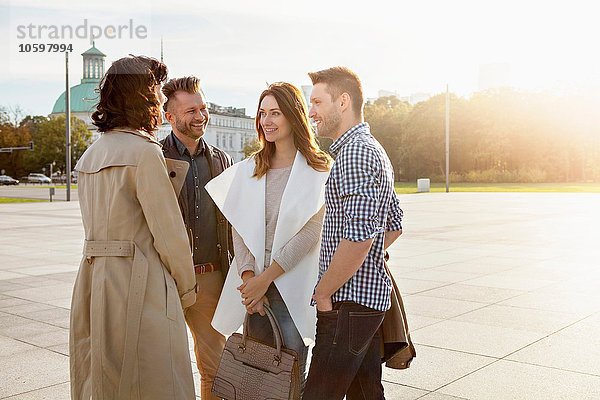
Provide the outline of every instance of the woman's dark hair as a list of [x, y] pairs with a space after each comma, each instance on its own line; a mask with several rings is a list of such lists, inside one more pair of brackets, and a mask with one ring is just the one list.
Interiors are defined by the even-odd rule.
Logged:
[[114, 62], [103, 77], [99, 87], [100, 99], [96, 110], [92, 115], [93, 124], [97, 127], [100, 132], [105, 132], [118, 127], [127, 127], [142, 130], [150, 133], [156, 130], [161, 121], [161, 106], [162, 102], [155, 88], [166, 80], [168, 71], [166, 65], [153, 58], [141, 56], [128, 56]]

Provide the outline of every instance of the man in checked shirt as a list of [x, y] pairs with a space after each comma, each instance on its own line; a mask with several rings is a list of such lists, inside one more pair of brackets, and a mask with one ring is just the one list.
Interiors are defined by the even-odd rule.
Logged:
[[386, 310], [390, 308], [391, 281], [384, 268], [384, 250], [402, 234], [402, 213], [394, 188], [393, 168], [385, 151], [378, 141], [371, 135], [369, 126], [363, 119], [363, 96], [360, 78], [346, 67], [334, 67], [309, 74], [313, 84], [310, 116], [316, 123], [318, 135], [334, 139], [330, 151], [335, 159], [325, 190], [326, 209], [321, 243], [319, 280], [313, 296], [317, 309], [317, 334], [303, 400], [325, 399], [333, 400], [346, 398], [350, 400], [385, 399], [381, 380], [380, 338], [379, 329]]

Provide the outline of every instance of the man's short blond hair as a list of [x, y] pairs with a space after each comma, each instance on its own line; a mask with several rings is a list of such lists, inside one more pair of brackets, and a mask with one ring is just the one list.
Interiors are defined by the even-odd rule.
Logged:
[[200, 79], [194, 76], [186, 76], [188, 77], [176, 78], [171, 79], [163, 86], [162, 91], [167, 99], [163, 106], [164, 111], [168, 111], [168, 105], [170, 101], [174, 96], [176, 92], [181, 91], [186, 92], [192, 94], [201, 93], [200, 83]]

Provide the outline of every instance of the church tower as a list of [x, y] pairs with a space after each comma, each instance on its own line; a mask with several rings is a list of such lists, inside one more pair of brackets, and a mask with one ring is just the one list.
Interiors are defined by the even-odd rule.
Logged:
[[82, 52], [83, 62], [83, 77], [80, 83], [98, 83], [104, 75], [104, 60], [106, 55], [100, 51], [95, 47], [95, 43], [93, 41], [92, 47], [83, 53]]

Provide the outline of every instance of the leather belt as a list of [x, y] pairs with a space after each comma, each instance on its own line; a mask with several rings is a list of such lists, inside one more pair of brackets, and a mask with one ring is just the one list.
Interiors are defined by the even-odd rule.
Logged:
[[202, 264], [198, 264], [194, 266], [195, 272], [197, 274], [203, 274], [218, 271], [221, 269], [221, 265], [214, 263], [206, 263]]

